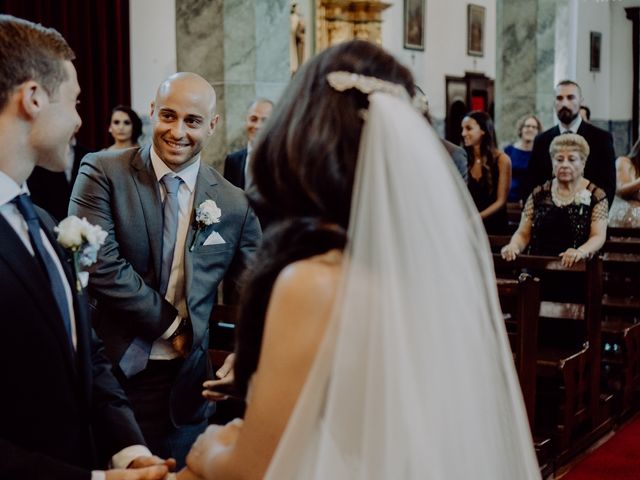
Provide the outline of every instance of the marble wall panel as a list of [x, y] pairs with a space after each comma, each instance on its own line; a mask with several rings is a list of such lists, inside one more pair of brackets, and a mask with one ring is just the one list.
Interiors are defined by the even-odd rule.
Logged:
[[537, 2], [523, 2], [516, 0], [502, 0], [497, 3], [497, 30], [496, 107], [496, 130], [500, 141], [510, 143], [514, 140], [513, 135], [513, 126], [522, 115], [535, 110], [536, 99], [535, 95], [537, 79], [536, 75], [537, 67]]
[[[632, 137], [632, 120], [622, 121], [612, 121], [608, 122], [608, 129], [612, 134], [614, 142], [614, 148], [616, 156], [627, 155], [631, 150], [633, 138]], [[606, 126], [601, 128], [607, 128]]]
[[288, 50], [289, 32], [289, 0], [176, 0], [177, 69], [197, 72], [211, 82], [218, 95], [218, 111], [220, 119], [213, 138], [203, 155], [203, 160], [221, 170], [226, 153], [244, 145], [244, 120], [248, 106], [255, 97], [259, 96], [277, 100], [289, 80]]
[[[572, 54], [572, 30], [559, 26], [557, 22], [569, 19], [573, 0], [540, 0], [524, 2], [517, 0], [498, 0], [497, 7], [498, 33], [498, 60], [496, 80], [496, 128], [501, 145], [512, 142], [516, 139], [515, 125], [518, 118], [527, 113], [535, 113], [540, 119], [545, 129], [554, 125], [553, 101], [554, 97], [554, 79], [558, 69], [557, 62], [565, 62]], [[559, 34], [563, 45], [558, 48], [558, 38]]]
[[[215, 87], [217, 98], [217, 110], [224, 118], [225, 104], [224, 79], [224, 55], [223, 0], [176, 0], [176, 33], [177, 65], [178, 71], [192, 71], [202, 76]], [[216, 166], [221, 163], [220, 157], [222, 152], [226, 150], [226, 127], [224, 121], [219, 121], [213, 136], [202, 153], [202, 159], [205, 163]]]
[[228, 147], [228, 151], [232, 151], [246, 147], [245, 124], [246, 114], [249, 106], [256, 94], [255, 84], [246, 82], [244, 83], [226, 83], [226, 90], [227, 96], [233, 100], [227, 103], [225, 123], [227, 127], [227, 136], [226, 140]]
[[[289, 78], [289, 41], [290, 37], [289, 22], [290, 9], [288, 0], [261, 0], [256, 2], [255, 10], [257, 19], [256, 24], [256, 44], [257, 48], [256, 63], [256, 79], [260, 83], [287, 85]], [[312, 28], [308, 24], [306, 28]]]
[[201, 75], [215, 85], [224, 81], [224, 59], [223, 2], [219, 0], [176, 0], [176, 29], [177, 63], [178, 71], [192, 71]]
[[254, 81], [256, 75], [256, 52], [257, 48], [255, 31], [256, 27], [256, 21], [254, 0], [224, 1], [224, 77], [226, 83], [242, 83]]
[[554, 96], [554, 74], [555, 28], [555, 4], [556, 0], [538, 0], [537, 19], [537, 27], [536, 38], [537, 44], [536, 59], [537, 69], [535, 73], [536, 77], [536, 94], [535, 109], [545, 129], [551, 127], [554, 122], [553, 104]]

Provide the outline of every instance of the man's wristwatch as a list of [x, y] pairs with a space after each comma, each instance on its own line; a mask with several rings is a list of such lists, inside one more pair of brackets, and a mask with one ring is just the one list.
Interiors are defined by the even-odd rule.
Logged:
[[167, 339], [168, 342], [172, 342], [173, 340], [179, 336], [184, 333], [187, 327], [187, 319], [185, 318], [181, 318], [180, 322], [177, 328], [176, 329]]

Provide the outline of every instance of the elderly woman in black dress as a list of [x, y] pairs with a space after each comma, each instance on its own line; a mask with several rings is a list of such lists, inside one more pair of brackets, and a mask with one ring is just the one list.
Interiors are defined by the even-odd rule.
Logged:
[[605, 192], [583, 176], [586, 160], [589, 154], [589, 146], [584, 138], [576, 134], [565, 134], [557, 137], [551, 142], [550, 149], [554, 178], [535, 188], [526, 201], [520, 224], [510, 241], [501, 251], [502, 257], [509, 261], [513, 260], [529, 246], [529, 254], [560, 256], [563, 265], [570, 266], [579, 261], [587, 258], [601, 248], [605, 243], [608, 213], [608, 204]]

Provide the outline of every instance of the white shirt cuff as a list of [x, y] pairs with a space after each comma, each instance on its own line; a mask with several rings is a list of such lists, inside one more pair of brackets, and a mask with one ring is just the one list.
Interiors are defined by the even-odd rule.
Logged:
[[91, 474], [91, 480], [106, 480], [106, 475], [104, 471], [92, 471]]
[[141, 456], [153, 456], [149, 449], [145, 446], [141, 445], [133, 445], [123, 449], [112, 457], [111, 462], [112, 468], [119, 468], [123, 469], [127, 467], [133, 460]]
[[161, 336], [162, 340], [166, 340], [176, 331], [180, 324], [181, 320], [179, 316], [176, 317], [176, 318], [168, 328]]

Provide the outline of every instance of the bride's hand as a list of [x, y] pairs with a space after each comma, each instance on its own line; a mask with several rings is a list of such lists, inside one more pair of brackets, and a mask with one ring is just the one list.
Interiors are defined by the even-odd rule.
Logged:
[[197, 439], [191, 448], [186, 460], [188, 468], [196, 475], [204, 476], [204, 473], [210, 470], [210, 464], [217, 456], [226, 451], [235, 444], [243, 423], [242, 419], [235, 419], [224, 426], [216, 425], [210, 425]]

